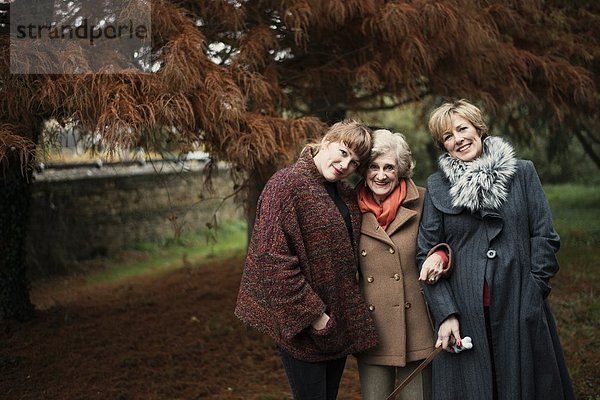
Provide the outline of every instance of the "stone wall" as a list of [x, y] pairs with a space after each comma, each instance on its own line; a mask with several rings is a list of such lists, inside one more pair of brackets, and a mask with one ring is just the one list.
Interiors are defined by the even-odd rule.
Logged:
[[37, 172], [32, 187], [32, 205], [27, 250], [27, 266], [31, 276], [44, 276], [68, 272], [78, 262], [101, 256], [109, 256], [120, 250], [131, 246], [137, 241], [161, 241], [183, 233], [197, 231], [210, 223], [216, 211], [217, 221], [222, 222], [235, 218], [243, 217], [243, 208], [231, 198], [223, 202], [223, 198], [232, 194], [234, 190], [227, 167], [221, 166], [213, 176], [214, 193], [209, 193], [205, 186], [204, 161], [146, 163], [127, 166], [110, 166], [98, 164], [76, 169], [47, 169]]

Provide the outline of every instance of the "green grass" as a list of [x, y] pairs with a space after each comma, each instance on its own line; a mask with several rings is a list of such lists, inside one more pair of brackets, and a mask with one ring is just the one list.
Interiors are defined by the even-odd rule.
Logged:
[[242, 257], [246, 250], [246, 222], [242, 220], [235, 220], [220, 225], [216, 228], [206, 229], [183, 236], [176, 240], [172, 239], [165, 240], [161, 243], [147, 242], [140, 242], [134, 245], [132, 249], [124, 251], [118, 256], [112, 259], [104, 260], [102, 269], [90, 271], [85, 277], [86, 283], [91, 284], [120, 281], [129, 277], [146, 274], [158, 273], [187, 266], [195, 266], [211, 261]]
[[544, 188], [552, 209], [555, 228], [561, 236], [563, 247], [574, 248], [583, 248], [600, 243], [600, 188], [596, 186], [590, 186], [567, 184], [562, 185], [549, 185]]
[[600, 268], [598, 268], [597, 253], [600, 248], [600, 189], [596, 186], [563, 184], [544, 186], [553, 214], [554, 225], [561, 238], [561, 248], [557, 254], [561, 270], [551, 282], [553, 290], [550, 296], [550, 301], [556, 320], [578, 399], [599, 399], [600, 387], [600, 350], [597, 345], [598, 334], [600, 326], [600, 304], [597, 291], [600, 284]]

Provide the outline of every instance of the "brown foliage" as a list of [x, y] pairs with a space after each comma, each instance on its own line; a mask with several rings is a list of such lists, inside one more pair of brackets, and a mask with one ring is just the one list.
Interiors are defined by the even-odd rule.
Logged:
[[35, 143], [23, 134], [18, 132], [19, 126], [8, 124], [0, 124], [0, 160], [4, 160], [12, 155], [17, 157], [20, 161], [24, 169], [32, 157], [35, 149]]
[[[577, 120], [589, 128], [597, 123], [598, 90], [598, 36], [600, 13], [592, 3], [585, 6], [533, 1], [418, 1], [330, 0], [315, 2], [305, 0], [236, 2], [207, 0], [152, 1], [153, 62], [160, 66], [154, 74], [133, 70], [118, 74], [9, 75], [7, 35], [2, 35], [1, 86], [3, 91], [0, 120], [5, 126], [0, 135], [21, 135], [35, 141], [37, 133], [29, 131], [51, 117], [62, 123], [72, 123], [101, 136], [109, 148], [151, 143], [156, 127], [165, 127], [177, 137], [182, 149], [200, 142], [217, 158], [231, 161], [249, 171], [257, 165], [277, 165], [291, 161], [300, 144], [307, 138], [317, 136], [324, 125], [309, 116], [323, 116], [332, 111], [382, 107], [384, 97], [400, 103], [426, 99], [427, 108], [441, 97], [466, 97], [481, 102], [498, 115], [528, 104], [532, 110], [552, 109], [550, 116], [558, 125]], [[89, 63], [75, 48], [60, 56], [67, 70], [86, 67]], [[39, 63], [51, 62], [40, 55]]]

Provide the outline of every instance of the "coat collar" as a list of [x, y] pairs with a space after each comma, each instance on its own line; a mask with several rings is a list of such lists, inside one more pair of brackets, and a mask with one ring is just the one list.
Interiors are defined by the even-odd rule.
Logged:
[[323, 176], [318, 170], [313, 158], [316, 153], [312, 147], [306, 146], [302, 151], [295, 165], [295, 168], [302, 172], [303, 176], [304, 175], [312, 181], [323, 184], [326, 180]]
[[392, 235], [396, 231], [409, 220], [417, 215], [417, 211], [413, 209], [415, 200], [419, 199], [419, 194], [416, 186], [411, 179], [407, 179], [407, 195], [402, 205], [399, 209], [396, 217], [392, 223], [389, 226], [387, 230], [388, 235]]
[[517, 162], [512, 146], [499, 137], [487, 137], [483, 143], [483, 150], [482, 155], [470, 162], [466, 162], [453, 158], [447, 153], [439, 157], [439, 168], [447, 180], [443, 193], [434, 186], [429, 185], [432, 196], [449, 195], [451, 205], [438, 197], [438, 201], [453, 209], [461, 209], [466, 208], [473, 212], [489, 212], [499, 210], [508, 197], [509, 186], [516, 171]]

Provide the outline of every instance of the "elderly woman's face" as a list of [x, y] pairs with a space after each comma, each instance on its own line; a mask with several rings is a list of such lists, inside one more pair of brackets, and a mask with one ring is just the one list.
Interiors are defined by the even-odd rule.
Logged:
[[372, 192], [375, 199], [379, 204], [395, 189], [399, 182], [398, 169], [394, 153], [390, 150], [371, 161], [367, 170], [366, 181], [368, 186]]
[[467, 162], [472, 161], [480, 155], [482, 151], [482, 141], [480, 136], [476, 129], [468, 120], [457, 114], [452, 114], [451, 121], [451, 131], [444, 134], [442, 138], [445, 150], [454, 158]]

